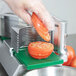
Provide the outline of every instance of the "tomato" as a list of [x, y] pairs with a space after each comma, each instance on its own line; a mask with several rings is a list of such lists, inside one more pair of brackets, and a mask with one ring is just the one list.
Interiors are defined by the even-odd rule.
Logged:
[[53, 52], [57, 55], [59, 55], [59, 53], [55, 52]]
[[75, 56], [72, 61], [70, 65], [70, 66], [75, 67], [76, 67], [76, 56]]
[[65, 62], [62, 64], [66, 66], [70, 65], [70, 64], [72, 60], [75, 56], [75, 50], [70, 46], [66, 46], [67, 50], [67, 54], [68, 58], [67, 62]]
[[36, 42], [31, 42], [28, 46], [28, 51], [31, 56], [36, 59], [43, 59], [48, 57], [52, 52], [54, 48], [53, 44], [45, 42], [38, 41]]
[[48, 29], [46, 27], [43, 23], [38, 17], [35, 13], [33, 13], [31, 18], [32, 18], [33, 25], [35, 28], [38, 34], [46, 41], [50, 41], [51, 38], [49, 32], [48, 34]]
[[58, 38], [54, 38], [54, 43], [56, 47], [58, 44]]

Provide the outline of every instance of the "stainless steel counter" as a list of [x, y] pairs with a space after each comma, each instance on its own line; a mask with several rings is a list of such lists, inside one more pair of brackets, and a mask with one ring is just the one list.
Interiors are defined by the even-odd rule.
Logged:
[[[67, 45], [68, 45], [72, 46], [75, 50], [75, 54], [76, 52], [76, 34], [72, 35], [69, 35], [66, 40], [67, 41]], [[0, 76], [8, 76], [3, 68], [1, 64], [0, 65]], [[23, 76], [30, 76], [29, 74], [33, 73], [37, 73], [35, 72], [30, 72], [25, 75]], [[69, 74], [71, 71], [75, 71], [73, 70], [75, 69], [72, 70], [72, 68], [68, 68], [71, 70], [67, 70]], [[71, 74], [70, 76], [73, 75], [71, 76], [76, 76], [75, 74]], [[1, 46], [1, 41], [0, 43], [0, 48]], [[60, 76], [65, 76], [61, 74]], [[59, 76], [59, 74], [57, 75]], [[30, 75], [32, 76], [34, 75]], [[38, 74], [37, 76], [39, 76]], [[41, 74], [40, 76], [42, 76]], [[57, 76], [56, 74], [55, 76]], [[54, 68], [54, 67], [53, 66], [53, 68]], [[51, 68], [50, 67], [50, 69], [51, 69]], [[65, 72], [65, 69], [64, 70]], [[76, 72], [76, 69], [75, 70]], [[49, 71], [49, 73], [50, 73], [50, 72]], [[44, 75], [44, 74], [43, 73], [43, 75]], [[46, 76], [46, 75], [45, 74], [45, 76]], [[53, 74], [53, 76], [54, 76], [54, 75]]]

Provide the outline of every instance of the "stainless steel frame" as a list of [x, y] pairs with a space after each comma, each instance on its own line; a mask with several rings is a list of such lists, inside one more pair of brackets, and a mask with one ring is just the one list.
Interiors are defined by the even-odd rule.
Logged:
[[[0, 47], [0, 62], [6, 71], [9, 76], [18, 76], [22, 74], [24, 72], [25, 68], [22, 66], [24, 65], [22, 65], [12, 56], [11, 55], [9, 49], [9, 48], [6, 42], [4, 41]], [[10, 43], [9, 44], [10, 46]]]

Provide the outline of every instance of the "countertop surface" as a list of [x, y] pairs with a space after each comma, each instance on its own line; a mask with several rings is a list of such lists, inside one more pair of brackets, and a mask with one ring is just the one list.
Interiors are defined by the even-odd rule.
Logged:
[[[75, 50], [75, 54], [76, 52], [76, 34], [72, 34], [74, 35], [69, 35], [66, 39], [66, 44], [72, 46]], [[0, 76], [8, 76], [5, 71], [1, 64], [0, 65]], [[1, 43], [0, 41], [0, 45], [1, 47]]]

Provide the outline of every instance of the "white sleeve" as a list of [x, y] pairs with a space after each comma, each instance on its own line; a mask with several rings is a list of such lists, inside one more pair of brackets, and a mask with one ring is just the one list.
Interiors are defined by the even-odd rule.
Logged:
[[0, 0], [0, 14], [7, 13], [13, 13], [7, 4], [2, 0]]

